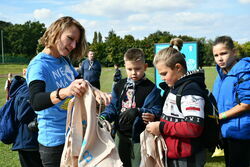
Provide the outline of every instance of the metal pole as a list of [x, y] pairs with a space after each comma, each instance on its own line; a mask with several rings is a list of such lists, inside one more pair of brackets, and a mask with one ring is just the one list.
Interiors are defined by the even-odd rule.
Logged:
[[1, 36], [2, 50], [2, 62], [4, 65], [4, 54], [3, 41], [3, 30], [1, 30]]

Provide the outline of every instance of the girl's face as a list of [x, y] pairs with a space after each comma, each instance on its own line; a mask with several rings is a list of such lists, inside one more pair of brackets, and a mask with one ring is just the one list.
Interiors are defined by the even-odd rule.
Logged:
[[218, 45], [213, 46], [213, 52], [214, 58], [216, 63], [220, 68], [225, 69], [228, 71], [229, 71], [236, 59], [235, 51], [227, 48], [225, 44], [221, 43], [216, 44]]
[[129, 78], [130, 78], [135, 81], [139, 80], [143, 77], [147, 67], [147, 64], [143, 63], [145, 62], [140, 61], [125, 61], [125, 67], [128, 79]]
[[165, 63], [166, 62], [161, 61], [156, 64], [156, 67], [161, 77], [161, 79], [165, 81], [169, 87], [175, 86], [174, 85], [176, 82], [183, 74], [181, 71], [181, 66], [180, 64], [176, 64], [174, 68], [175, 69], [171, 69], [171, 68], [166, 66]]
[[74, 25], [72, 25], [72, 26], [64, 30], [60, 37], [56, 42], [56, 48], [59, 55], [57, 56], [65, 56], [69, 55], [69, 54], [72, 50], [76, 48], [77, 44], [79, 43], [80, 35], [80, 30]]

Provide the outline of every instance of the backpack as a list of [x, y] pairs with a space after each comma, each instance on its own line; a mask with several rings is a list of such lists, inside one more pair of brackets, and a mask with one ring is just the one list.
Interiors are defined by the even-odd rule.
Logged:
[[[17, 108], [16, 103], [15, 105], [15, 100], [19, 95], [19, 98], [27, 98], [27, 101], [24, 102], [30, 107], [31, 107], [28, 101], [29, 97], [29, 92], [27, 84], [25, 78], [24, 78], [20, 76], [15, 76], [10, 86], [10, 98], [0, 109], [0, 141], [1, 141], [6, 144], [10, 144], [14, 142], [17, 134], [19, 125], [18, 125], [17, 121], [17, 117], [21, 117], [21, 119], [26, 117], [31, 113], [21, 113], [21, 115], [18, 115], [16, 111], [15, 113], [15, 108]], [[28, 112], [30, 110], [24, 110]]]
[[[207, 89], [205, 89], [204, 92], [203, 97], [205, 101], [204, 112], [204, 128], [201, 136], [200, 137], [201, 140], [205, 147], [209, 149], [209, 151], [213, 151], [215, 148], [215, 147], [219, 145], [220, 137], [220, 130], [217, 105], [216, 101], [212, 93]], [[188, 80], [181, 85], [176, 95], [176, 103], [178, 108], [180, 112], [182, 112], [181, 107], [181, 102], [182, 92], [185, 86], [192, 82], [194, 82], [190, 80]]]

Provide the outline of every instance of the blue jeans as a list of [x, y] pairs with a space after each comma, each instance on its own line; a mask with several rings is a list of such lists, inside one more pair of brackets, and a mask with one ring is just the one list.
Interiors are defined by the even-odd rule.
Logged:
[[40, 144], [39, 145], [39, 150], [42, 161], [43, 166], [46, 167], [60, 167], [60, 163], [63, 150], [64, 144], [62, 145], [57, 146], [53, 147], [47, 147]]

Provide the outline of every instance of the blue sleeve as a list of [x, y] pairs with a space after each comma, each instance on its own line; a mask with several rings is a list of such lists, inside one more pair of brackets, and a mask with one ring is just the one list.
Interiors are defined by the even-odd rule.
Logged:
[[82, 64], [81, 68], [82, 74], [82, 78], [84, 78], [84, 71], [85, 61], [83, 61]]
[[98, 65], [97, 72], [99, 77], [101, 74], [101, 68], [102, 68], [100, 63], [98, 62], [100, 61], [97, 61]]
[[100, 115], [102, 117], [103, 117], [110, 122], [116, 121], [115, 120], [119, 114], [120, 111], [118, 111], [119, 99], [119, 98], [115, 92], [116, 91], [112, 91], [112, 97], [111, 102]]
[[144, 102], [144, 104], [142, 108], [140, 108], [140, 112], [143, 113], [151, 113], [155, 115], [157, 119], [158, 118], [161, 116], [162, 112], [162, 98], [160, 94], [161, 91], [155, 86], [153, 90], [151, 92], [146, 98]]
[[239, 84], [237, 85], [239, 86], [235, 89], [237, 89], [238, 97], [240, 101], [241, 102], [246, 104], [250, 104], [250, 74], [248, 73], [243, 76], [239, 78], [241, 78], [244, 80]]
[[29, 65], [27, 70], [26, 79], [29, 86], [30, 82], [34, 81], [35, 80], [41, 80], [46, 82], [46, 80], [44, 76], [46, 76], [43, 73], [44, 66], [42, 62], [38, 61], [35, 63], [33, 63]]

